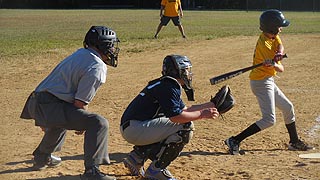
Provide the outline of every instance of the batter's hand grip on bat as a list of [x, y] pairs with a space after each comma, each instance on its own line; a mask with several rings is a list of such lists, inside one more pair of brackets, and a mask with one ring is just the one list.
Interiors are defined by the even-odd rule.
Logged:
[[[212, 85], [214, 85], [224, 81], [230, 79], [234, 77], [242, 74], [248, 71], [263, 65], [263, 63], [260, 63], [258, 64], [244, 68], [230, 72], [214, 77], [210, 79], [211, 86]], [[287, 56], [285, 53], [282, 58], [287, 58]]]

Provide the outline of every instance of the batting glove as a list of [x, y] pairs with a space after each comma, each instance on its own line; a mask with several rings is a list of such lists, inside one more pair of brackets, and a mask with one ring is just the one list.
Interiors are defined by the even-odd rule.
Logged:
[[268, 67], [273, 66], [275, 65], [275, 61], [271, 59], [268, 59], [264, 61], [263, 65]]

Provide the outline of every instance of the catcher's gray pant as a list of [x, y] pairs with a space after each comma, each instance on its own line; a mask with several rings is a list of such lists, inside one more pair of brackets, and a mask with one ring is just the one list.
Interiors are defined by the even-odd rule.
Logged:
[[276, 120], [275, 107], [277, 107], [282, 111], [285, 124], [289, 124], [295, 121], [295, 116], [293, 104], [291, 102], [278, 87], [275, 83], [273, 77], [270, 77], [263, 80], [251, 80], [250, 83], [252, 92], [253, 92], [257, 99], [261, 110], [262, 115], [262, 119], [258, 120], [256, 123], [259, 127], [262, 130], [267, 128], [275, 124]]
[[[108, 151], [108, 134], [109, 124], [107, 120], [101, 116], [96, 114], [90, 113], [82, 109], [76, 108], [73, 104], [62, 101], [50, 94], [45, 92], [38, 93], [33, 93], [28, 99], [26, 103], [26, 107], [29, 107], [22, 114], [26, 117], [30, 116], [33, 117], [53, 117], [57, 118], [60, 116], [65, 116], [60, 118], [66, 119], [64, 123], [60, 123], [55, 127], [50, 123], [45, 122], [44, 124], [50, 124], [50, 127], [46, 127], [44, 136], [41, 142], [38, 147], [39, 150], [44, 153], [51, 153], [60, 150], [65, 140], [66, 130], [85, 130], [84, 145], [84, 163], [85, 167], [89, 167], [94, 165], [105, 164], [109, 164], [110, 162]], [[46, 102], [45, 111], [44, 109], [45, 114], [39, 115], [32, 114], [32, 112], [39, 113], [39, 111], [32, 111], [29, 109], [45, 108], [41, 106], [41, 102]], [[57, 112], [61, 107], [64, 115], [58, 114], [58, 115], [51, 112]], [[57, 104], [58, 100], [60, 102], [59, 107]], [[31, 112], [31, 113], [26, 115], [27, 112]], [[50, 102], [52, 102], [52, 108], [50, 104]], [[47, 121], [42, 119], [41, 121]], [[36, 122], [37, 125], [37, 119]]]
[[[140, 146], [147, 145], [160, 142], [166, 139], [171, 135], [175, 134], [179, 131], [185, 129], [183, 124], [176, 123], [172, 122], [169, 118], [161, 117], [162, 118], [157, 118], [155, 119], [142, 121], [132, 120], [129, 121], [130, 125], [126, 127], [125, 125], [120, 126], [120, 131], [124, 139], [128, 142], [132, 144]], [[193, 123], [191, 126], [192, 126], [193, 129]]]

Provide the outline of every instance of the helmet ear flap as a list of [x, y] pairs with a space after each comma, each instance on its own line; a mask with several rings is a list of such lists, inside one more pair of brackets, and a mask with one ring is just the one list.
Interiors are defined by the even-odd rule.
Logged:
[[162, 75], [165, 76], [170, 76], [175, 78], [179, 78], [179, 69], [178, 69], [174, 59], [172, 55], [168, 55], [164, 58], [162, 70]]
[[83, 42], [84, 48], [88, 48], [90, 46], [96, 46], [99, 36], [99, 35], [95, 28], [96, 28], [96, 26], [92, 26], [86, 34]]

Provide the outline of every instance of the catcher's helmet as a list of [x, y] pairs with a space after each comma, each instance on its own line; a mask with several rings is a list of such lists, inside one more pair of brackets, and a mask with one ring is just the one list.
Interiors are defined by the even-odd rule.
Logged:
[[282, 12], [278, 10], [274, 9], [270, 9], [272, 10], [267, 10], [262, 13], [260, 17], [260, 29], [264, 32], [270, 33], [273, 34], [278, 34], [279, 32], [279, 27], [285, 27], [289, 26], [290, 22], [291, 21], [286, 20]]
[[175, 55], [168, 55], [164, 58], [163, 62], [162, 73], [163, 76], [170, 76], [177, 79], [182, 79], [187, 89], [192, 89], [192, 74], [191, 69], [192, 65], [190, 60], [189, 60], [187, 56]]
[[120, 42], [116, 35], [115, 31], [107, 27], [103, 26], [92, 26], [85, 36], [84, 41], [83, 43], [85, 48], [91, 47], [95, 47], [104, 54], [107, 58], [106, 64], [111, 66], [116, 67], [118, 63], [118, 54], [120, 50], [118, 46], [119, 42]]

